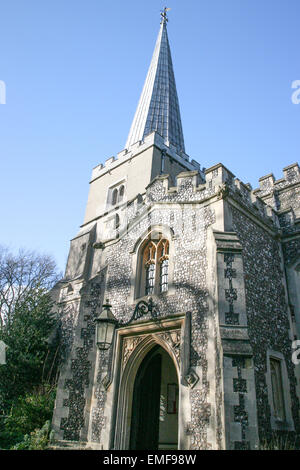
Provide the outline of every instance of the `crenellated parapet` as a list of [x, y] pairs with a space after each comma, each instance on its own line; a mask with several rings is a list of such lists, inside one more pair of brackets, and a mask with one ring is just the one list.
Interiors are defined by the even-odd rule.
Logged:
[[[300, 197], [295, 197], [295, 191], [300, 191], [300, 181], [297, 183], [299, 166], [291, 165], [285, 169], [285, 178], [279, 181], [282, 189], [277, 191], [276, 198], [280, 192], [280, 205], [275, 206], [270, 197], [274, 197], [274, 192], [269, 189], [269, 193], [263, 193], [261, 189], [253, 190], [249, 183], [244, 183], [222, 164], [220, 163], [205, 170], [205, 180], [202, 173], [197, 169], [185, 171], [178, 173], [175, 180], [168, 174], [161, 174], [157, 176], [146, 186], [144, 194], [139, 193], [134, 198], [125, 200], [122, 205], [105, 212], [98, 219], [100, 224], [98, 231], [101, 239], [105, 243], [122, 235], [153, 204], [209, 204], [225, 199], [230, 205], [234, 206], [275, 234], [280, 230], [284, 233], [298, 230], [299, 224], [299, 214], [297, 217], [297, 201]], [[272, 174], [261, 178], [261, 184], [264, 191], [277, 184]], [[113, 165], [116, 161], [112, 157], [109, 164]], [[152, 137], [158, 138], [155, 132]], [[88, 226], [83, 227], [86, 231]]]
[[272, 173], [261, 177], [259, 180], [260, 187], [254, 191], [259, 194], [259, 196], [262, 197], [271, 193], [277, 190], [280, 190], [297, 183], [300, 183], [300, 170], [298, 162], [295, 163], [283, 168], [284, 177], [280, 179], [276, 180]]
[[285, 232], [299, 230], [300, 216], [300, 169], [298, 163], [294, 163], [284, 168], [283, 171], [284, 177], [280, 179], [276, 180], [273, 174], [269, 174], [260, 178], [259, 181], [260, 187], [253, 191], [255, 195], [261, 198], [264, 202], [275, 210], [279, 221], [280, 226]]
[[259, 179], [259, 183], [260, 187], [254, 190], [255, 194], [261, 197], [269, 197], [273, 195], [278, 191], [278, 192], [300, 183], [300, 169], [298, 163], [295, 163], [283, 168], [284, 177], [280, 179], [276, 180], [272, 173], [264, 176]]
[[190, 171], [179, 173], [176, 179], [176, 186], [172, 186], [169, 175], [159, 175], [147, 186], [146, 191], [145, 204], [151, 204], [156, 202], [175, 203], [200, 203], [212, 198], [221, 199], [229, 198], [244, 209], [250, 211], [254, 217], [261, 219], [262, 221], [275, 229], [279, 224], [275, 211], [261, 198], [253, 191], [249, 183], [245, 184], [237, 178], [223, 164], [218, 164], [204, 171], [206, 179], [204, 183], [198, 171]]
[[124, 149], [115, 156], [109, 157], [105, 162], [98, 165], [92, 170], [91, 182], [116, 168], [120, 165], [135, 158], [141, 153], [145, 151], [153, 145], [164, 151], [169, 158], [180, 164], [188, 170], [196, 170], [202, 173], [200, 165], [198, 162], [192, 159], [183, 151], [178, 151], [176, 147], [170, 143], [167, 146], [163, 138], [156, 132], [152, 132], [143, 139], [130, 146], [130, 149]]

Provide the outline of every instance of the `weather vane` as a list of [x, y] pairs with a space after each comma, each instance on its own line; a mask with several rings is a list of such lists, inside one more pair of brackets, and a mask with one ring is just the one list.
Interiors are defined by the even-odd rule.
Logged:
[[167, 12], [171, 10], [171, 8], [169, 8], [165, 7], [163, 11], [161, 11], [161, 14], [160, 12], [162, 18], [161, 21], [161, 23], [165, 23], [168, 22], [167, 13]]

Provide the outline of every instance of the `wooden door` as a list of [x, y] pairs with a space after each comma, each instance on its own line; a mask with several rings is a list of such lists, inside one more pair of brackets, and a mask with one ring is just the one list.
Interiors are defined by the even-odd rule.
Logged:
[[161, 381], [161, 356], [158, 351], [159, 347], [155, 347], [146, 356], [140, 366], [136, 376], [133, 395], [131, 428], [130, 439], [130, 449], [135, 450], [158, 450], [159, 428], [160, 395]]

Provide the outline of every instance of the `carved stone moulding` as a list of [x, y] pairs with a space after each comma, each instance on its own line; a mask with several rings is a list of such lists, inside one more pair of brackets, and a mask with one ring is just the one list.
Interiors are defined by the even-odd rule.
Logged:
[[198, 383], [199, 379], [199, 377], [194, 370], [190, 369], [188, 373], [189, 374], [186, 374], [184, 378], [187, 385], [189, 387], [192, 389]]
[[160, 320], [159, 325], [153, 321], [145, 322], [138, 324], [133, 324], [119, 329], [118, 334], [122, 340], [121, 351], [121, 369], [124, 370], [131, 356], [139, 345], [143, 342], [152, 341], [160, 345], [169, 352], [177, 364], [177, 366], [180, 370], [181, 350], [181, 330], [184, 319], [184, 315], [178, 315]]
[[135, 350], [141, 342], [151, 336], [158, 344], [165, 344], [167, 348], [165, 349], [171, 350], [176, 360], [178, 367], [180, 367], [180, 348], [181, 332], [179, 328], [178, 330], [174, 330], [157, 333], [151, 333], [151, 332], [137, 336], [129, 336], [123, 338], [122, 359], [122, 369], [123, 371], [130, 357]]

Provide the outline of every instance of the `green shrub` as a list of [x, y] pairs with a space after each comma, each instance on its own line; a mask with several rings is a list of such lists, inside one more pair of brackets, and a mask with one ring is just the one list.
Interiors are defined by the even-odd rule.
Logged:
[[48, 445], [50, 432], [51, 428], [50, 425], [50, 421], [47, 421], [41, 429], [37, 429], [29, 434], [25, 435], [23, 441], [19, 442], [19, 443], [12, 447], [12, 450], [42, 450], [46, 449]]
[[[55, 397], [55, 389], [48, 385], [41, 388], [33, 393], [29, 393], [24, 396], [17, 399], [13, 404], [9, 415], [2, 419], [0, 427], [0, 449], [11, 449], [19, 443], [23, 445], [35, 445], [32, 443], [40, 441], [43, 442], [46, 421], [50, 421], [52, 416]], [[40, 438], [39, 429], [42, 433]]]

